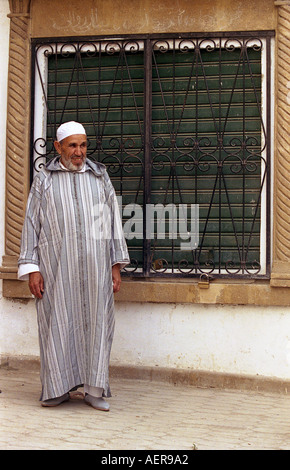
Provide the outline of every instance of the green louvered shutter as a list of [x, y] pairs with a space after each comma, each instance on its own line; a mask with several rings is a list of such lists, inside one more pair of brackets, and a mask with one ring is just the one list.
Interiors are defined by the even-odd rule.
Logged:
[[261, 189], [265, 172], [261, 155], [261, 50], [248, 49], [184, 48], [180, 47], [173, 50], [163, 40], [155, 44], [153, 59], [153, 98], [152, 125], [153, 157], [151, 202], [155, 204], [199, 204], [199, 247], [193, 252], [180, 251], [180, 240], [155, 240], [151, 250], [153, 260], [160, 271], [170, 268], [174, 272], [192, 273], [196, 272], [241, 273], [259, 271], [260, 249], [260, 221]]

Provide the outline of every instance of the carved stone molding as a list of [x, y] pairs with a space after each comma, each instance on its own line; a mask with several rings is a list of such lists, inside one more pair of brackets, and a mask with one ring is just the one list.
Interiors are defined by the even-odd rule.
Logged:
[[7, 17], [16, 16], [28, 16], [29, 18], [30, 10], [31, 0], [9, 0], [10, 12]]
[[273, 263], [271, 279], [271, 286], [290, 287], [290, 98], [289, 94], [290, 90], [290, 1], [279, 0], [275, 2], [277, 9], [277, 41], [276, 52], [277, 56], [276, 65], [276, 128], [275, 151], [274, 195], [274, 229], [273, 252]]
[[275, 0], [274, 3], [275, 6], [279, 6], [290, 5], [290, 0]]
[[8, 82], [7, 120], [6, 149], [6, 201], [5, 224], [5, 253], [0, 273], [1, 278], [11, 279], [16, 278], [17, 270], [17, 260], [19, 253], [22, 227], [29, 184], [29, 122], [30, 110], [29, 85], [30, 77], [29, 42], [29, 21], [30, 0], [10, 0], [10, 36]]

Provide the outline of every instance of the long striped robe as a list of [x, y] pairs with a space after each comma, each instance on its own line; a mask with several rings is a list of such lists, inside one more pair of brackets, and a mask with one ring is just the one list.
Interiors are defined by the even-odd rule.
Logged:
[[[44, 293], [42, 299], [36, 299], [40, 348], [42, 393], [40, 399], [45, 400], [59, 396], [82, 384], [103, 388], [103, 396], [111, 396], [109, 384], [109, 361], [114, 329], [114, 303], [112, 283], [112, 265], [120, 263], [122, 268], [130, 262], [124, 237], [115, 192], [104, 165], [86, 159], [85, 172], [62, 171], [58, 158], [54, 158], [34, 179], [27, 203], [26, 215], [23, 228], [19, 265], [28, 263], [37, 264], [44, 279]], [[110, 226], [106, 233], [102, 224], [109, 221]], [[103, 220], [98, 211], [106, 207]]]

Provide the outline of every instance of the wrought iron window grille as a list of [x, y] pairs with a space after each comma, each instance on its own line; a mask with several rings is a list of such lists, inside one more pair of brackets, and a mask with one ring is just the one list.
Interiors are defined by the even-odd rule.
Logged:
[[[220, 277], [251, 278], [268, 278], [270, 270], [270, 200], [271, 138], [271, 94], [272, 78], [271, 63], [272, 31], [263, 32], [161, 35], [113, 38], [36, 39], [32, 41], [33, 66], [32, 81], [31, 178], [55, 153], [53, 143], [58, 125], [66, 120], [77, 120], [85, 125], [88, 135], [88, 156], [105, 164], [121, 201], [124, 226], [130, 234], [127, 238], [132, 264], [125, 269], [124, 275], [135, 276], [199, 277], [203, 274]], [[192, 231], [192, 207], [198, 208], [198, 242], [185, 251], [180, 248]], [[154, 224], [149, 220], [147, 207], [153, 208]], [[153, 236], [148, 237], [149, 223], [153, 230]], [[157, 235], [161, 216], [163, 229]], [[174, 237], [168, 227], [174, 223]], [[183, 222], [183, 232], [177, 232]]]

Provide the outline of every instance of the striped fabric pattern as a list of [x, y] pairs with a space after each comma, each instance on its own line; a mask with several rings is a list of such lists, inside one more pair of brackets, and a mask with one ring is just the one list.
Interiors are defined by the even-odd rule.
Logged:
[[109, 377], [109, 360], [114, 330], [114, 302], [112, 282], [112, 265], [119, 263], [123, 267], [130, 262], [123, 232], [115, 192], [104, 165], [86, 159], [85, 172], [72, 172], [61, 169], [58, 158], [54, 158], [34, 179], [28, 200], [23, 230], [19, 265], [29, 263], [37, 264], [44, 279], [44, 293], [42, 299], [36, 299], [40, 347], [42, 393], [40, 399], [45, 400], [62, 395], [78, 385], [85, 384], [104, 389], [104, 396], [110, 396]]

